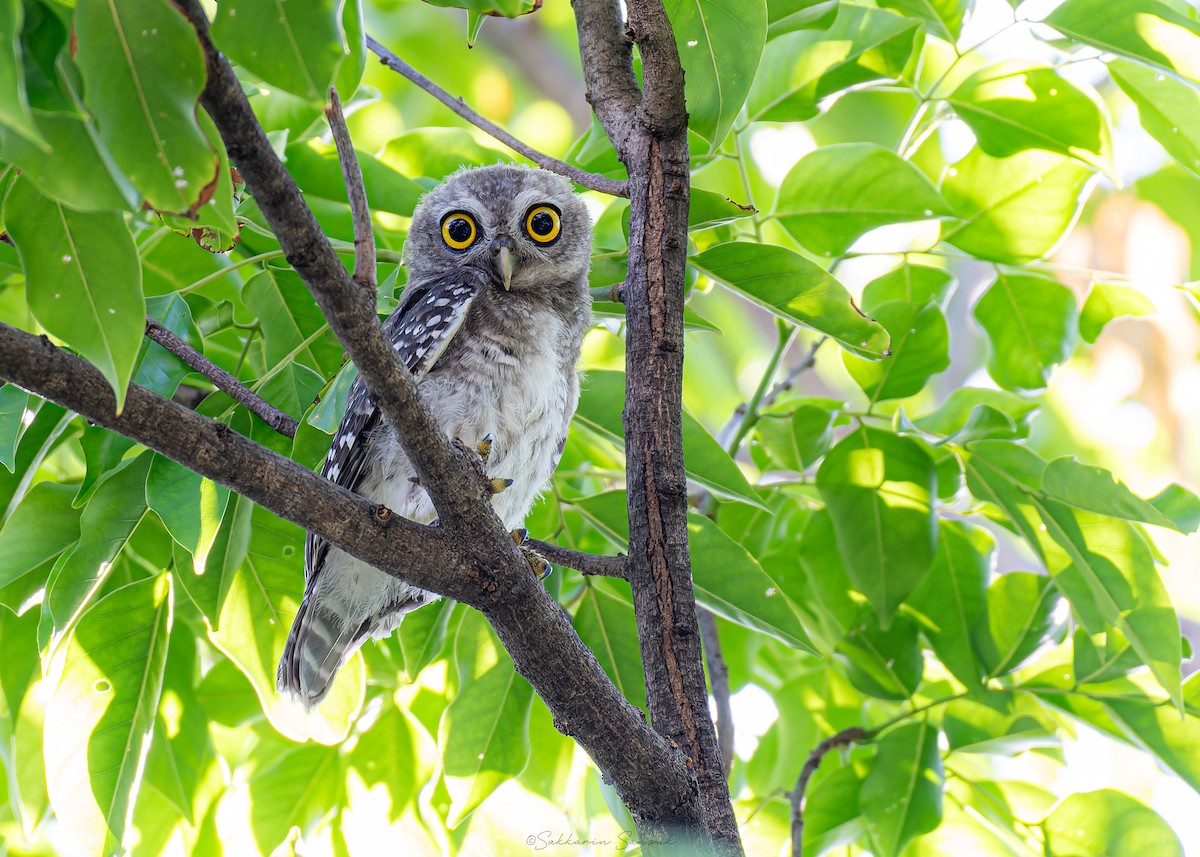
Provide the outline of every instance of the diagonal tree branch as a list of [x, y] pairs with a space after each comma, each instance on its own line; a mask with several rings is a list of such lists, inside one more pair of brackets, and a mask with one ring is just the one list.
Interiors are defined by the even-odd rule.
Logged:
[[625, 556], [608, 556], [584, 553], [534, 539], [526, 539], [524, 543], [552, 563], [579, 571], [585, 575], [594, 576], [604, 576], [625, 579]]
[[332, 133], [342, 170], [353, 221], [355, 253], [355, 265], [353, 279], [374, 295], [376, 288], [376, 250], [370, 212], [361, 170], [345, 120], [336, 87], [329, 87], [329, 105], [325, 111]]
[[734, 724], [732, 716], [731, 697], [728, 667], [724, 659], [715, 616], [705, 608], [697, 608], [697, 612], [712, 693], [716, 708], [715, 726], [717, 733], [723, 775], [727, 780], [732, 769], [734, 742]]
[[234, 376], [211, 361], [153, 318], [147, 315], [146, 336], [156, 342], [177, 358], [210, 381], [218, 388], [259, 417], [278, 433], [293, 439], [298, 427], [298, 421], [265, 401]]
[[627, 183], [585, 171], [543, 153], [524, 143], [468, 107], [461, 98], [456, 98], [433, 82], [391, 51], [368, 35], [366, 44], [380, 59], [381, 63], [426, 91], [455, 113], [518, 153], [545, 169], [556, 173], [584, 187], [618, 197], [628, 197]]
[[805, 795], [808, 783], [819, 767], [825, 756], [834, 749], [850, 746], [869, 737], [864, 729], [856, 726], [845, 729], [820, 742], [809, 755], [798, 777], [795, 787], [789, 795], [792, 808], [791, 833], [792, 843], [792, 857], [802, 857], [802, 841], [804, 821]]

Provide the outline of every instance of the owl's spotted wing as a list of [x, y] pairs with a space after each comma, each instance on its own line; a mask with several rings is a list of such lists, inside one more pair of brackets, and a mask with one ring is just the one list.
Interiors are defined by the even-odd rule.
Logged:
[[[474, 299], [485, 286], [483, 278], [470, 272], [462, 272], [423, 284], [410, 284], [402, 304], [384, 323], [384, 330], [406, 366], [418, 382], [434, 366], [464, 322]], [[356, 378], [349, 390], [345, 415], [333, 437], [328, 455], [321, 471], [324, 476], [350, 490], [356, 490], [369, 468], [370, 438], [383, 422], [382, 414], [374, 405], [361, 378]], [[306, 540], [305, 561], [306, 580], [321, 569], [328, 551], [328, 542], [311, 532]]]

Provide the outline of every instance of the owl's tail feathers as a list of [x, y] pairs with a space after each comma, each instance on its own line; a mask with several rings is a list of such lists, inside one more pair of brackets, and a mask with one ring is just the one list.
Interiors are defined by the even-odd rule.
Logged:
[[368, 629], [363, 625], [348, 623], [345, 616], [309, 598], [304, 598], [288, 637], [277, 671], [277, 689], [283, 695], [292, 697], [309, 709], [317, 705], [327, 694], [338, 670], [362, 644], [368, 635]]

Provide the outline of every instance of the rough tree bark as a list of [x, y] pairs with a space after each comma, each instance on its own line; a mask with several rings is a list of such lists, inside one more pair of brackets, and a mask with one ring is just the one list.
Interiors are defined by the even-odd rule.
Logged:
[[[219, 424], [134, 385], [119, 416], [111, 389], [95, 367], [39, 338], [0, 323], [0, 376], [177, 461], [395, 576], [483, 611], [522, 674], [548, 706], [558, 729], [580, 742], [629, 808], [647, 853], [681, 853], [742, 853], [707, 702], [687, 544], [687, 503], [681, 441], [682, 319], [689, 171], [682, 73], [669, 21], [660, 0], [631, 4], [627, 31], [615, 0], [575, 0], [580, 46], [591, 102], [628, 169], [632, 235], [625, 297], [628, 314], [628, 386], [626, 412], [631, 555], [623, 563], [562, 553], [555, 559], [588, 572], [624, 577], [631, 581], [653, 730], [614, 686], [575, 632], [565, 611], [546, 593], [494, 514], [477, 460], [448, 443], [422, 402], [413, 380], [383, 336], [372, 297], [348, 275], [268, 142], [228, 62], [208, 38], [208, 23], [198, 0], [175, 0], [196, 28], [207, 58], [208, 76], [202, 102], [292, 265], [305, 282], [413, 461], [442, 519], [433, 529], [406, 521]], [[642, 50], [644, 89], [638, 88], [630, 60], [633, 42]]]
[[[629, 3], [627, 24], [623, 27], [617, 0], [573, 0], [589, 99], [629, 173], [630, 233], [628, 272], [623, 291], [627, 323], [625, 428], [630, 536], [627, 574], [632, 590], [651, 721], [655, 729], [684, 750], [698, 783], [708, 826], [722, 852], [742, 853], [715, 730], [709, 711], [688, 546], [688, 503], [682, 449], [683, 306], [690, 176], [683, 74], [671, 25], [661, 2]], [[632, 44], [639, 46], [644, 84], [639, 92], [632, 66]]]

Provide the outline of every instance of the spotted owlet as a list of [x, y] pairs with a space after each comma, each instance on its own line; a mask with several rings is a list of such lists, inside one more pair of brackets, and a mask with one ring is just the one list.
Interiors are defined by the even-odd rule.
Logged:
[[[520, 524], [557, 465], [578, 399], [577, 362], [591, 313], [587, 279], [591, 245], [589, 215], [567, 181], [545, 170], [499, 165], [457, 172], [425, 196], [415, 211], [403, 253], [409, 279], [398, 308], [384, 324], [386, 334], [419, 383], [422, 395], [446, 433], [470, 446], [491, 438], [487, 467], [491, 476], [513, 480], [508, 488], [494, 497], [495, 512], [510, 530]], [[305, 593], [278, 668], [277, 688], [310, 707], [327, 694], [336, 672], [367, 638], [390, 635], [406, 613], [437, 598], [371, 567], [309, 532], [305, 550]], [[437, 515], [424, 489], [413, 481], [414, 469], [359, 378], [350, 389], [345, 413], [321, 472], [328, 478], [416, 522], [431, 523]]]

